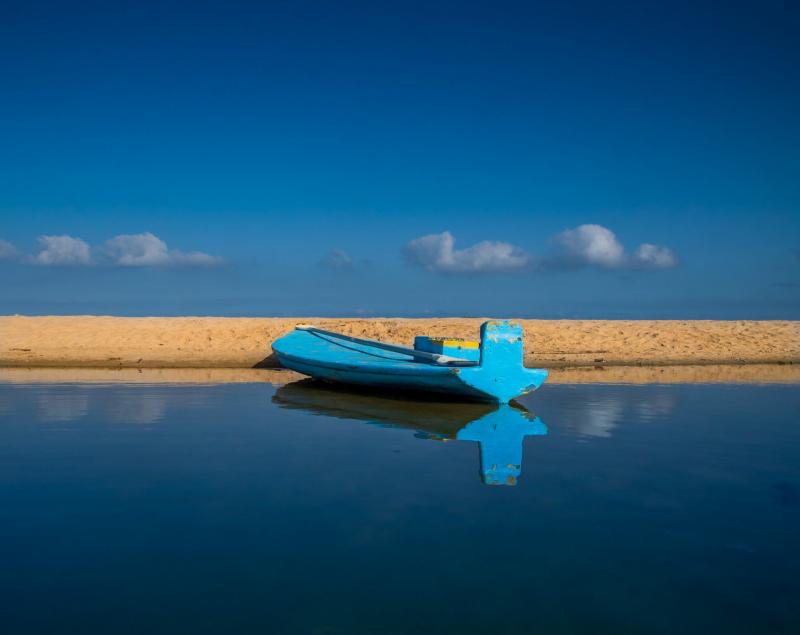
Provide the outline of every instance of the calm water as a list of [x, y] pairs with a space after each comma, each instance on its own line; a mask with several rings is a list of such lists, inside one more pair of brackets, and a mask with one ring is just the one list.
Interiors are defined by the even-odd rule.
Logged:
[[277, 389], [265, 384], [206, 386], [0, 385], [0, 622], [3, 633], [251, 632], [256, 633], [798, 633], [800, 622], [800, 386], [548, 386], [523, 401], [530, 411], [435, 403], [414, 403], [342, 393], [300, 383]]

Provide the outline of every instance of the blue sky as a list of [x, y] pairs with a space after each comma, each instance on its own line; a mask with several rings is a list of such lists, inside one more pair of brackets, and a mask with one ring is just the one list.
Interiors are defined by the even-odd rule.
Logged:
[[0, 9], [0, 241], [0, 312], [249, 315], [508, 315], [537, 317], [800, 318], [800, 11], [782, 3], [684, 3], [395, 3], [69, 3], [6, 2]]

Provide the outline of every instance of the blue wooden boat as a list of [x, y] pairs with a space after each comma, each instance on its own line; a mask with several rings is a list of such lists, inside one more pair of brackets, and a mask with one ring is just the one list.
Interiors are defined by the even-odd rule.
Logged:
[[521, 325], [514, 322], [493, 320], [482, 324], [480, 343], [451, 338], [417, 337], [412, 348], [344, 335], [308, 325], [298, 325], [294, 331], [274, 342], [273, 349], [282, 366], [315, 378], [329, 381], [388, 389], [437, 392], [460, 398], [498, 403], [504, 403], [538, 388], [546, 379], [547, 371], [543, 369], [528, 369], [523, 366], [523, 342]]

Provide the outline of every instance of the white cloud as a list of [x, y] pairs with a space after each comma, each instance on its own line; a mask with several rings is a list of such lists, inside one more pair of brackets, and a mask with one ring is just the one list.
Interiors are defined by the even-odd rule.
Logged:
[[427, 235], [410, 241], [404, 248], [405, 257], [409, 263], [421, 266], [430, 271], [446, 273], [459, 273], [466, 274], [473, 273], [506, 272], [523, 269], [530, 263], [530, 255], [520, 248], [505, 242], [483, 241], [464, 249], [458, 250], [454, 248], [455, 240], [449, 230], [438, 234]]
[[210, 255], [203, 252], [183, 252], [179, 250], [170, 250], [169, 252], [172, 264], [188, 266], [217, 266], [223, 264], [224, 260], [222, 257]]
[[334, 270], [344, 271], [353, 269], [354, 265], [352, 258], [347, 252], [341, 249], [334, 249], [321, 260], [319, 264], [323, 267]]
[[[23, 262], [31, 264], [51, 266], [90, 265], [96, 264], [129, 267], [162, 266], [180, 265], [187, 266], [209, 266], [221, 264], [224, 259], [200, 252], [185, 252], [167, 247], [166, 243], [150, 232], [140, 234], [115, 236], [94, 251], [84, 240], [66, 235], [56, 236], [43, 235], [38, 238], [41, 248], [37, 254], [24, 258]], [[12, 258], [17, 255], [16, 248], [6, 241], [0, 240], [0, 260]]]
[[609, 268], [620, 267], [625, 261], [624, 248], [612, 231], [602, 226], [593, 224], [585, 224], [573, 229], [566, 230], [557, 235], [554, 240], [563, 250], [562, 257], [569, 263], [576, 265], [594, 265]]
[[11, 260], [17, 256], [17, 251], [13, 244], [0, 238], [0, 260]]
[[207, 266], [221, 264], [223, 259], [200, 252], [185, 252], [169, 249], [166, 243], [150, 232], [140, 234], [126, 235], [119, 235], [105, 242], [101, 251], [112, 264], [120, 266], [133, 267], [182, 265], [191, 266]]
[[169, 263], [169, 255], [166, 243], [149, 232], [135, 235], [118, 235], [104, 243], [103, 250], [104, 254], [115, 264], [122, 266], [142, 266], [163, 265]]
[[647, 268], [668, 268], [676, 266], [678, 262], [676, 256], [669, 248], [648, 243], [644, 243], [638, 247], [633, 256], [632, 261], [636, 265]]
[[92, 264], [91, 253], [89, 245], [81, 239], [66, 235], [58, 236], [45, 236], [39, 236], [38, 241], [42, 247], [41, 251], [32, 258], [32, 262], [36, 264], [50, 266], [88, 265]]
[[640, 244], [632, 255], [628, 255], [613, 231], [605, 227], [594, 224], [584, 224], [572, 229], [568, 229], [555, 236], [554, 241], [559, 246], [559, 251], [556, 255], [545, 260], [543, 266], [551, 268], [572, 268], [590, 266], [608, 269], [637, 268], [670, 268], [678, 265], [678, 259], [669, 248], [649, 243]]

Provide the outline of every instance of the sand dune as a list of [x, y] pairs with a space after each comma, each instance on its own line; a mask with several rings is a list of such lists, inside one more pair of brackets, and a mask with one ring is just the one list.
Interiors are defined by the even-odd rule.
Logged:
[[[317, 318], [129, 318], [88, 316], [44, 317], [0, 316], [0, 366], [73, 366], [159, 368], [242, 368], [274, 366], [270, 342], [291, 330], [297, 322], [311, 322], [328, 329], [359, 336], [410, 345], [415, 334], [477, 338], [481, 319], [339, 319]], [[592, 365], [638, 364], [651, 365], [800, 362], [800, 321], [655, 321], [521, 320], [525, 331], [526, 364], [553, 367]]]

